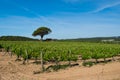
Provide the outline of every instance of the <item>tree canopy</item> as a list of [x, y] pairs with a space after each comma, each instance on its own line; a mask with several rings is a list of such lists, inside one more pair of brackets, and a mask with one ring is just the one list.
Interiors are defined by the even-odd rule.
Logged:
[[41, 36], [41, 40], [43, 40], [44, 35], [46, 35], [52, 32], [53, 31], [49, 28], [45, 27], [40, 27], [34, 31], [32, 35], [35, 36], [39, 36], [37, 35]]

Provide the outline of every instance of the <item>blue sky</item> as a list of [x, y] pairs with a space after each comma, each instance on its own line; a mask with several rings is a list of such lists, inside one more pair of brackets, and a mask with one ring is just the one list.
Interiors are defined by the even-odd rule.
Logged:
[[[22, 36], [31, 37], [33, 38], [31, 34], [33, 33], [33, 31], [39, 27], [44, 26], [48, 27], [52, 29], [52, 33], [48, 35], [45, 36], [45, 38], [55, 38], [59, 39], [74, 38], [96, 37], [113, 36], [120, 36], [120, 0], [0, 0], [0, 36], [7, 35]], [[40, 36], [36, 37], [34, 38], [40, 38], [38, 37]]]

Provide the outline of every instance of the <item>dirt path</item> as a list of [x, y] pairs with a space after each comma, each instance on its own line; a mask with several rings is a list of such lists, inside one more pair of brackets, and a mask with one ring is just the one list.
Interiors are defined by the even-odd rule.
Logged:
[[0, 53], [0, 80], [120, 80], [120, 61], [111, 62], [106, 64], [103, 64], [95, 65], [89, 68], [88, 67], [78, 66], [66, 69], [67, 70], [61, 70], [57, 72], [44, 73], [40, 74], [33, 74], [33, 72], [38, 70], [40, 69], [40, 65], [32, 64], [22, 65], [22, 64], [21, 60], [20, 62], [15, 62], [15, 57], [14, 55], [11, 59], [9, 55], [2, 56], [2, 53]]

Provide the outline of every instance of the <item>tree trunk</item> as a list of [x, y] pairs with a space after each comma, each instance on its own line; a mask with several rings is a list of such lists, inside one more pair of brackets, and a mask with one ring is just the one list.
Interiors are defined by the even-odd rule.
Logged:
[[41, 35], [41, 39], [39, 40], [43, 41], [43, 36], [45, 35]]

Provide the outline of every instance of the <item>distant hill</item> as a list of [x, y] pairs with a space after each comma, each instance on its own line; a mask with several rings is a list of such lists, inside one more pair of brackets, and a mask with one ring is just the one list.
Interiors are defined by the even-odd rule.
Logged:
[[109, 41], [107, 42], [112, 41], [116, 41], [120, 42], [120, 36], [117, 36], [113, 37], [99, 37], [87, 38], [83, 38], [71, 39], [63, 39], [66, 41], [76, 41], [89, 42], [99, 42], [104, 41], [102, 42], [107, 41], [105, 42]]
[[38, 41], [38, 39], [28, 38], [29, 37], [16, 36], [1, 36], [0, 39], [0, 41]]

